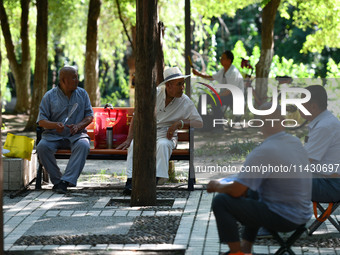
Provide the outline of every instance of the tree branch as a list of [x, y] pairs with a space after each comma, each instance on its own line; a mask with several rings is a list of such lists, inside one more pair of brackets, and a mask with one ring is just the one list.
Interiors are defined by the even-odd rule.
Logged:
[[119, 0], [116, 0], [117, 7], [120, 21], [121, 21], [126, 35], [127, 36], [133, 50], [134, 51], [135, 51], [134, 46], [127, 30], [124, 20], [123, 20], [120, 7]]

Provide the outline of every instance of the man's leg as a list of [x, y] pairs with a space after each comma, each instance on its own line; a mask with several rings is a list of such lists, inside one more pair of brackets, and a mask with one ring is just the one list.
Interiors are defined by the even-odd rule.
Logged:
[[127, 178], [132, 178], [133, 164], [133, 140], [132, 140], [129, 147], [127, 151]]
[[[319, 202], [323, 202], [327, 203], [332, 202], [336, 202], [340, 201], [340, 178], [331, 178], [323, 177], [315, 175], [313, 179], [312, 188], [312, 201]], [[322, 177], [320, 178], [315, 178], [317, 177]]]
[[69, 183], [69, 186], [76, 186], [78, 177], [82, 171], [86, 161], [87, 156], [90, 150], [90, 144], [89, 139], [85, 138], [82, 138], [71, 144], [71, 156], [68, 163], [64, 174], [61, 179], [61, 180], [65, 181]]
[[226, 106], [227, 108], [229, 107], [232, 111], [233, 107], [233, 99], [232, 95], [227, 95], [229, 96], [222, 96], [221, 98], [222, 104]]
[[49, 174], [51, 181], [54, 185], [58, 184], [62, 175], [60, 170], [58, 166], [54, 155], [58, 148], [60, 148], [62, 142], [60, 141], [48, 141], [44, 139], [41, 139], [36, 149], [40, 161], [45, 168], [46, 170]]
[[133, 162], [133, 140], [132, 140], [128, 149], [127, 150], [127, 180], [124, 189], [123, 194], [126, 195], [131, 195], [132, 189], [132, 180]]
[[229, 246], [232, 253], [239, 251], [239, 247], [241, 247], [237, 223], [238, 220], [245, 228], [241, 238], [245, 241], [242, 244], [243, 252], [250, 252], [252, 243], [254, 242], [259, 227], [263, 226], [269, 229], [286, 232], [293, 230], [299, 225], [297, 225], [270, 211], [266, 204], [252, 199], [242, 197], [238, 198], [234, 198], [226, 194], [217, 194], [214, 199], [212, 205], [217, 224], [218, 231], [221, 243], [227, 243]]
[[156, 163], [156, 177], [165, 178], [169, 178], [168, 174], [169, 162], [169, 161], [172, 151], [175, 147], [175, 143], [172, 139], [170, 140], [166, 138], [158, 138], [157, 141]]

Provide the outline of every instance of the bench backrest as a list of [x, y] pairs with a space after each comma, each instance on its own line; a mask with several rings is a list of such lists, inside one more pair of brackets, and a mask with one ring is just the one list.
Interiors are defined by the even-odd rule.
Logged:
[[[94, 114], [94, 118], [92, 122], [86, 128], [89, 136], [94, 143], [95, 148], [106, 148], [106, 127], [113, 127], [113, 146], [114, 148], [126, 140], [128, 133], [130, 123], [133, 116], [134, 108], [132, 107], [116, 107], [112, 109], [100, 107], [93, 107]], [[188, 128], [186, 131], [185, 129], [178, 132], [178, 142], [189, 142], [190, 138]]]

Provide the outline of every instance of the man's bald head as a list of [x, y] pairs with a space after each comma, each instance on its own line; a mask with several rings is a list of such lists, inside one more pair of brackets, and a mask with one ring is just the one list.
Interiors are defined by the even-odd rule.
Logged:
[[75, 67], [71, 66], [65, 66], [61, 68], [59, 72], [59, 81], [61, 90], [63, 91], [66, 96], [70, 97], [72, 93], [72, 92], [76, 90], [78, 85], [78, 75], [77, 70]]
[[65, 76], [66, 74], [73, 73], [77, 73], [77, 69], [73, 66], [66, 66], [62, 67], [59, 71], [59, 80], [62, 80]]

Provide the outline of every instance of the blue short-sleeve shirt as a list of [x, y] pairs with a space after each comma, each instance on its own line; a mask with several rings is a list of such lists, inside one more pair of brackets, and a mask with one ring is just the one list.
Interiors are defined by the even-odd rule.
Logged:
[[[72, 108], [75, 103], [78, 103], [78, 107], [68, 120], [66, 124], [76, 124], [82, 121], [86, 117], [93, 116], [93, 112], [89, 97], [86, 91], [82, 88], [78, 88], [72, 93], [69, 99], [58, 86], [46, 92], [40, 104], [39, 110], [39, 114], [37, 119], [37, 123], [42, 120], [47, 120], [55, 122], [64, 122]], [[69, 129], [65, 125], [65, 129], [62, 133], [58, 133], [55, 129], [49, 130], [45, 130], [42, 135], [43, 138], [49, 141], [56, 141], [65, 138], [69, 139], [72, 142], [84, 137], [88, 137], [85, 129], [80, 131], [76, 134], [71, 136]]]
[[[296, 224], [302, 224], [308, 221], [312, 215], [311, 198], [312, 183], [311, 174], [305, 171], [300, 171], [299, 165], [303, 167], [309, 164], [307, 153], [304, 149], [299, 139], [291, 135], [284, 132], [280, 132], [269, 137], [260, 145], [251, 152], [246, 159], [244, 165], [236, 179], [236, 181], [246, 186], [252, 190], [257, 191], [259, 195], [259, 200], [265, 203], [271, 211]], [[267, 172], [264, 172], [264, 166], [267, 166]], [[270, 166], [275, 169], [280, 171], [270, 170]], [[290, 168], [290, 173], [285, 171]], [[256, 169], [262, 169], [262, 171], [256, 171]], [[249, 169], [253, 169], [252, 173]]]

